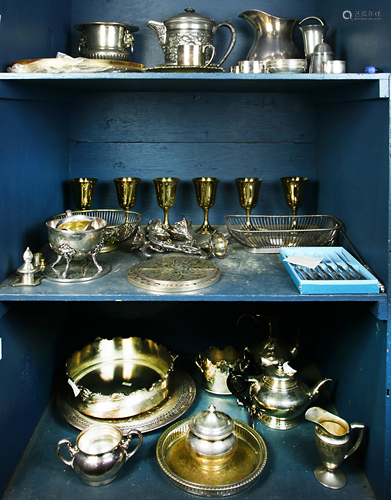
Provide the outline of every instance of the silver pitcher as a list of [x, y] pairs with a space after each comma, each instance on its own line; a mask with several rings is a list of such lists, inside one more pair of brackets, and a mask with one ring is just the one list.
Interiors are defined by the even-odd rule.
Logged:
[[[187, 44], [202, 45], [213, 45], [213, 38], [217, 30], [221, 27], [227, 27], [231, 32], [231, 39], [228, 48], [220, 61], [215, 64], [220, 67], [231, 52], [236, 42], [237, 34], [235, 27], [230, 22], [230, 18], [227, 22], [222, 22], [216, 25], [213, 19], [208, 18], [195, 12], [193, 8], [190, 7], [185, 9], [185, 13], [181, 13], [170, 18], [163, 22], [154, 21], [150, 20], [147, 24], [158, 36], [158, 40], [164, 54], [166, 65], [177, 65], [177, 54], [178, 46]], [[212, 59], [211, 55], [207, 53], [206, 56], [207, 61]]]
[[[346, 477], [338, 468], [344, 460], [351, 456], [357, 449], [361, 443], [365, 427], [363, 423], [353, 423], [349, 425], [345, 420], [319, 407], [313, 407], [308, 409], [305, 415], [306, 419], [316, 424], [315, 433], [316, 446], [323, 465], [319, 465], [314, 472], [315, 477], [319, 483], [328, 488], [333, 489], [339, 489], [345, 486], [346, 482]], [[352, 429], [359, 429], [359, 433], [355, 444], [349, 449], [350, 434]]]
[[299, 59], [303, 57], [293, 41], [293, 33], [294, 29], [300, 20], [284, 19], [271, 15], [259, 10], [253, 9], [242, 12], [239, 17], [245, 19], [252, 27], [254, 31], [254, 38], [252, 46], [247, 56], [246, 60], [254, 60], [265, 61], [275, 59]]

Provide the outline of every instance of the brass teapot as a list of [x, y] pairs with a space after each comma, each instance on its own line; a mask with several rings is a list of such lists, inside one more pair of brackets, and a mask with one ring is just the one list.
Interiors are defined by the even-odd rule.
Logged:
[[[316, 383], [311, 389], [295, 375], [296, 371], [290, 367], [288, 362], [283, 363], [279, 361], [277, 365], [272, 365], [265, 369], [264, 374], [255, 377], [233, 372], [228, 377], [227, 384], [232, 393], [237, 397], [238, 401], [248, 409], [252, 425], [254, 428], [254, 414], [264, 424], [272, 429], [286, 430], [294, 428], [300, 423], [301, 415], [310, 403], [316, 399], [319, 394], [319, 390], [324, 383], [333, 379], [325, 378]], [[239, 382], [250, 384], [249, 391], [249, 396], [244, 396], [235, 390]]]
[[[177, 53], [179, 45], [213, 45], [213, 38], [217, 30], [221, 27], [227, 27], [231, 32], [231, 37], [229, 45], [225, 53], [221, 59], [216, 65], [221, 66], [231, 52], [236, 42], [237, 36], [236, 28], [228, 21], [215, 24], [214, 20], [197, 13], [190, 7], [185, 9], [185, 13], [181, 13], [170, 18], [163, 22], [154, 21], [150, 20], [147, 24], [158, 36], [159, 43], [164, 53], [166, 65], [177, 65]], [[211, 55], [207, 53], [207, 60], [211, 60]]]

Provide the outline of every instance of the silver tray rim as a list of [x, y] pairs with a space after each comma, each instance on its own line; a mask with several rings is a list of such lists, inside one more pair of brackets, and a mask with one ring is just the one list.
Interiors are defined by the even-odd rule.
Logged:
[[183, 434], [188, 428], [191, 417], [177, 422], [164, 431], [160, 437], [156, 449], [156, 455], [159, 465], [163, 471], [174, 484], [181, 489], [187, 492], [198, 496], [211, 497], [221, 497], [233, 495], [243, 491], [251, 486], [263, 471], [267, 461], [267, 447], [262, 437], [256, 431], [246, 424], [236, 419], [233, 419], [236, 428], [240, 428], [245, 432], [249, 434], [259, 443], [262, 456], [258, 465], [250, 474], [241, 480], [235, 483], [223, 485], [204, 485], [188, 481], [182, 478], [172, 471], [165, 462], [165, 459], [162, 452], [165, 440], [174, 432], [183, 428]]

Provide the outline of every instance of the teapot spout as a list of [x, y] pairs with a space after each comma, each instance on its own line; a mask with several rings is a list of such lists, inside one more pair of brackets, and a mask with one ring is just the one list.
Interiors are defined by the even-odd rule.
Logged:
[[162, 47], [164, 47], [166, 42], [167, 29], [166, 25], [162, 22], [160, 22], [151, 20], [147, 22], [147, 26], [150, 28], [157, 34], [159, 43]]
[[318, 397], [321, 386], [325, 383], [333, 380], [330, 378], [325, 378], [321, 380], [310, 389], [308, 394], [309, 396], [310, 401], [312, 401]]

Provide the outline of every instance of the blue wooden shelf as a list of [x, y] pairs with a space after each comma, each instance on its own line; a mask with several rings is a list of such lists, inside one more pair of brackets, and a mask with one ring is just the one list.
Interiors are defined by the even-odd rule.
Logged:
[[[61, 101], [74, 92], [130, 92], [167, 91], [244, 92], [292, 92], [296, 93], [307, 92], [318, 94], [323, 98], [327, 98], [324, 93], [334, 100], [337, 93], [341, 100], [341, 92], [344, 100], [355, 100], [385, 98], [389, 97], [389, 73], [367, 74], [356, 73], [334, 74], [245, 74], [217, 73], [166, 73], [139, 72], [135, 73], [64, 73], [57, 74], [11, 73], [0, 73], [0, 96], [28, 99], [37, 87], [43, 87], [52, 91], [61, 91]], [[56, 98], [50, 94], [43, 97], [49, 100]]]
[[[140, 450], [123, 466], [118, 476], [111, 484], [96, 489], [85, 485], [71, 468], [66, 466], [57, 458], [55, 450], [57, 441], [68, 436], [74, 444], [79, 431], [63, 420], [56, 406], [56, 397], [48, 406], [41, 419], [4, 495], [3, 500], [29, 500], [37, 498], [55, 498], [59, 500], [68, 500], [72, 498], [105, 499], [119, 500], [130, 496], [150, 500], [180, 500], [192, 497], [175, 486], [159, 467], [156, 457], [156, 444], [165, 427], [145, 434]], [[256, 421], [255, 428], [265, 441], [268, 456], [265, 468], [258, 478], [250, 488], [232, 498], [239, 500], [249, 500], [255, 498], [272, 498], [276, 500], [311, 498], [319, 500], [329, 500], [341, 498], [348, 500], [375, 500], [375, 496], [370, 485], [357, 460], [358, 454], [349, 458], [340, 466], [347, 478], [347, 484], [343, 490], [331, 490], [323, 487], [314, 478], [313, 471], [320, 461], [316, 448], [314, 434], [314, 425], [305, 420], [303, 415], [300, 425], [288, 431], [273, 430]], [[249, 424], [247, 410], [237, 405], [234, 396], [219, 396], [207, 393], [199, 387], [199, 375], [190, 366], [188, 370], [192, 375], [196, 383], [196, 398], [188, 410], [180, 419], [188, 418], [212, 404], [219, 410], [238, 420]], [[322, 391], [315, 404], [336, 413], [328, 398], [327, 391]], [[315, 383], [320, 375], [310, 366], [305, 372], [306, 384]], [[304, 380], [302, 371], [300, 378]]]
[[[361, 294], [303, 295], [299, 293], [294, 283], [281, 262], [278, 254], [252, 254], [245, 251], [238, 243], [230, 241], [228, 254], [222, 259], [212, 259], [221, 272], [221, 278], [215, 285], [195, 291], [182, 293], [167, 293], [163, 294], [136, 287], [127, 280], [127, 270], [144, 259], [140, 251], [130, 252], [126, 243], [119, 250], [99, 255], [98, 261], [110, 263], [111, 269], [108, 274], [97, 279], [82, 283], [73, 283], [65, 284], [44, 279], [37, 287], [14, 287], [10, 285], [16, 279], [16, 275], [10, 276], [0, 287], [0, 301], [7, 301], [165, 301], [211, 301], [234, 302], [239, 301], [250, 302], [267, 301], [271, 302], [294, 301], [306, 302], [321, 301], [356, 301], [377, 303], [379, 310], [378, 315], [382, 316], [385, 312], [387, 301], [387, 294]], [[54, 261], [54, 253], [49, 250], [48, 257], [50, 262]], [[161, 254], [155, 253], [152, 258], [161, 257]]]

